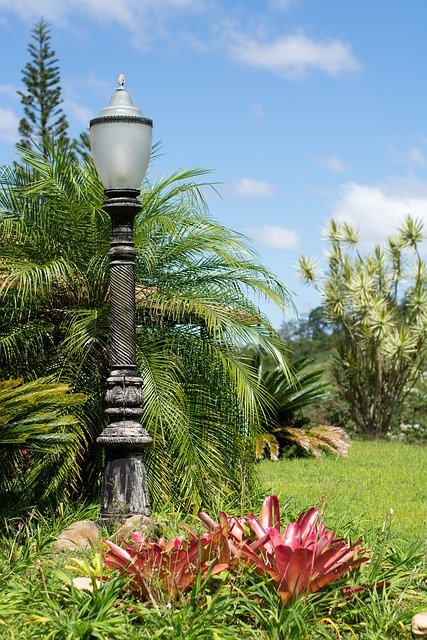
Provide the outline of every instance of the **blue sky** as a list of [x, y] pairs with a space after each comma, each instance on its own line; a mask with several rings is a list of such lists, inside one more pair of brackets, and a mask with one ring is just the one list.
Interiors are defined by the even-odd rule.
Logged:
[[[150, 167], [153, 176], [191, 165], [209, 167], [222, 197], [208, 193], [211, 213], [217, 220], [250, 236], [263, 261], [291, 289], [298, 312], [305, 313], [319, 303], [315, 292], [300, 283], [293, 267], [300, 253], [322, 257], [321, 229], [331, 217], [348, 220], [360, 229], [367, 243], [378, 242], [391, 233], [408, 212], [427, 221], [427, 114], [426, 110], [427, 0], [147, 0], [0, 0], [0, 163], [12, 161], [22, 109], [16, 92], [21, 86], [21, 70], [29, 58], [26, 50], [34, 22], [42, 16], [52, 25], [52, 44], [60, 63], [64, 103], [72, 134], [77, 135], [110, 99], [120, 72], [126, 75], [126, 87], [136, 105], [154, 121], [154, 140], [162, 141], [163, 155]], [[262, 307], [278, 329], [282, 319], [279, 311], [262, 303]]]

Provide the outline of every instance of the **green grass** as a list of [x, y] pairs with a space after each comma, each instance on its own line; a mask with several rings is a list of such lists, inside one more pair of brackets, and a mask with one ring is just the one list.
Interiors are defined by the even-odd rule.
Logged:
[[[283, 607], [274, 585], [267, 579], [259, 580], [253, 573], [245, 571], [224, 575], [200, 584], [173, 603], [159, 599], [156, 605], [135, 600], [127, 590], [125, 577], [113, 571], [104, 574], [109, 577], [95, 593], [75, 589], [70, 582], [78, 574], [70, 568], [72, 557], [85, 558], [90, 562], [94, 552], [54, 552], [53, 542], [63, 528], [80, 519], [98, 519], [98, 505], [67, 507], [46, 518], [36, 513], [11, 520], [0, 529], [0, 638], [62, 640], [130, 640], [134, 639], [185, 640], [328, 640], [402, 640], [410, 638], [411, 616], [427, 607], [427, 557], [421, 542], [426, 533], [427, 485], [426, 474], [427, 448], [397, 443], [354, 442], [347, 459], [326, 458], [319, 462], [310, 459], [284, 460], [277, 463], [263, 462], [258, 466], [265, 491], [269, 489], [279, 495], [284, 518], [282, 525], [316, 503], [326, 500], [324, 521], [339, 536], [349, 536], [353, 541], [361, 535], [369, 547], [372, 560], [324, 591], [298, 600], [288, 607]], [[159, 534], [169, 540], [183, 533], [178, 521], [185, 518], [193, 528], [195, 519], [165, 507], [164, 512], [154, 514]], [[343, 587], [362, 587], [361, 591], [345, 595]], [[259, 514], [260, 497], [249, 507]], [[111, 532], [104, 530], [102, 536], [111, 537]], [[395, 510], [390, 521], [389, 509]]]
[[325, 503], [325, 523], [338, 530], [342, 523], [353, 522], [356, 530], [370, 534], [381, 526], [386, 520], [391, 519], [391, 531], [398, 538], [407, 543], [424, 540], [427, 536], [427, 447], [396, 442], [353, 441], [347, 458], [326, 457], [318, 462], [312, 458], [300, 459], [283, 459], [278, 462], [262, 461], [259, 466], [259, 476], [264, 489], [278, 495], [281, 503], [287, 502], [294, 511], [302, 511], [314, 505]]

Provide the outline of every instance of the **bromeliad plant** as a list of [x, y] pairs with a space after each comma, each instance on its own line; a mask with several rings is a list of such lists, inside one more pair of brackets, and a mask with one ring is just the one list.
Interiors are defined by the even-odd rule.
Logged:
[[279, 503], [276, 496], [267, 496], [264, 501], [259, 520], [253, 514], [241, 519], [221, 513], [218, 523], [204, 513], [199, 513], [199, 518], [210, 529], [199, 536], [186, 525], [182, 525], [189, 535], [189, 539], [179, 538], [169, 541], [150, 542], [144, 535], [137, 532], [131, 534], [132, 544], [122, 539], [125, 549], [110, 541], [104, 541], [110, 548], [104, 559], [106, 566], [122, 569], [132, 577], [132, 590], [141, 598], [154, 601], [161, 591], [170, 601], [193, 586], [198, 576], [204, 579], [227, 570], [235, 570], [239, 567], [254, 567], [256, 575], [267, 575], [271, 577], [284, 605], [293, 602], [303, 594], [308, 595], [337, 580], [344, 574], [370, 560], [369, 556], [362, 556], [361, 539], [350, 545], [342, 538], [334, 538], [334, 532], [317, 523], [319, 514], [316, 508], [303, 512], [295, 522], [289, 523], [281, 535]]
[[131, 589], [134, 594], [145, 600], [150, 600], [154, 603], [160, 592], [164, 594], [167, 600], [173, 600], [193, 586], [198, 576], [204, 579], [208, 576], [215, 575], [229, 568], [230, 554], [228, 549], [227, 539], [223, 537], [221, 530], [203, 533], [200, 537], [187, 526], [183, 525], [189, 534], [189, 538], [176, 538], [167, 543], [163, 538], [156, 542], [150, 542], [145, 535], [138, 532], [131, 533], [132, 543], [128, 543], [121, 537], [121, 541], [126, 545], [124, 549], [110, 541], [104, 540], [109, 549], [104, 558], [104, 562], [108, 567], [121, 569], [132, 576]]
[[289, 523], [281, 535], [280, 530], [280, 511], [277, 496], [267, 496], [264, 501], [259, 520], [252, 513], [246, 518], [227, 517], [224, 513], [220, 513], [220, 522], [216, 523], [204, 513], [198, 515], [214, 532], [220, 530], [232, 540], [232, 549], [236, 558], [242, 558], [244, 562], [255, 567], [255, 572], [261, 575], [266, 573], [272, 578], [284, 604], [295, 601], [302, 594], [308, 595], [333, 582], [352, 569], [370, 560], [367, 556], [358, 557], [366, 551], [360, 548], [361, 539], [350, 545], [342, 538], [335, 538], [333, 531], [327, 530], [323, 524], [316, 524], [320, 513], [314, 507], [300, 515], [296, 522]]

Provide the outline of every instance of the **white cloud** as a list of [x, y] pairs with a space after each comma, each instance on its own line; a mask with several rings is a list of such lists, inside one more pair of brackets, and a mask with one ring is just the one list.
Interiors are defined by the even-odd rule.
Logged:
[[12, 109], [0, 107], [0, 140], [3, 141], [14, 143], [18, 142], [18, 132], [19, 120], [18, 118]]
[[[315, 68], [334, 76], [344, 71], [356, 71], [361, 65], [352, 53], [349, 44], [337, 39], [316, 41], [300, 33], [284, 36], [274, 41], [266, 40], [267, 26], [261, 18], [257, 26], [258, 37], [247, 35], [233, 27], [230, 8], [225, 1], [209, 0], [0, 0], [0, 11], [13, 13], [26, 22], [33, 22], [42, 16], [51, 24], [69, 28], [75, 26], [82, 28], [82, 15], [98, 23], [119, 25], [131, 33], [133, 43], [142, 48], [148, 48], [155, 39], [173, 38], [174, 42], [178, 41], [197, 51], [206, 51], [214, 48], [225, 49], [236, 59], [247, 65], [270, 70], [286, 77], [302, 77]], [[170, 27], [173, 20], [182, 16], [192, 16], [197, 15], [205, 17], [214, 36], [213, 40], [200, 37], [181, 25]], [[300, 0], [270, 0], [270, 9], [286, 10]]]
[[205, 53], [211, 50], [211, 44], [205, 39], [203, 39], [188, 31], [182, 31], [180, 35], [181, 41], [191, 49], [199, 53]]
[[61, 20], [62, 16], [67, 13], [67, 5], [71, 4], [66, 1], [60, 2], [56, 0], [16, 0], [0, 0], [0, 9], [12, 12], [25, 21], [37, 19], [41, 16], [45, 17], [48, 21], [56, 22]]
[[260, 42], [235, 32], [230, 34], [232, 41], [229, 48], [233, 57], [243, 63], [256, 68], [267, 69], [287, 78], [300, 78], [306, 76], [309, 71], [316, 69], [331, 75], [337, 75], [345, 71], [357, 71], [361, 65], [351, 51], [351, 47], [346, 43], [339, 40], [331, 40], [323, 42], [317, 42], [301, 34], [289, 35], [270, 42]]
[[67, 25], [71, 17], [75, 20], [78, 14], [88, 16], [100, 23], [115, 23], [128, 29], [136, 37], [140, 32], [144, 37], [151, 30], [159, 34], [162, 30], [162, 23], [173, 15], [186, 12], [191, 13], [205, 10], [208, 0], [149, 0], [87, 0], [0, 0], [0, 10], [13, 12], [25, 21], [35, 20], [42, 16], [50, 23]]
[[390, 148], [391, 156], [391, 161], [396, 164], [411, 165], [415, 165], [424, 167], [427, 163], [424, 151], [418, 146], [412, 146], [411, 148], [404, 151], [397, 150], [393, 147]]
[[247, 234], [260, 244], [266, 247], [284, 251], [297, 249], [299, 245], [299, 235], [294, 231], [278, 225], [267, 225], [260, 227], [254, 227], [246, 228], [245, 230]]
[[315, 157], [314, 160], [317, 165], [324, 168], [329, 171], [333, 173], [341, 173], [346, 171], [347, 167], [345, 163], [335, 155], [327, 155], [325, 156]]
[[17, 87], [15, 85], [11, 84], [0, 84], [0, 94], [9, 96], [10, 97], [16, 99], [18, 99], [17, 91]]
[[426, 164], [426, 159], [424, 154], [420, 148], [416, 147], [412, 147], [409, 151], [408, 154], [408, 158], [411, 164], [415, 164], [421, 166], [425, 166]]
[[259, 102], [253, 102], [251, 106], [253, 114], [258, 118], [260, 119], [264, 118], [265, 114], [264, 110], [262, 106]]
[[238, 194], [247, 197], [270, 197], [276, 195], [276, 190], [274, 186], [264, 181], [260, 181], [247, 178], [243, 178], [235, 184], [235, 189]]
[[274, 9], [284, 10], [288, 10], [291, 6], [299, 4], [299, 0], [269, 0], [269, 5]]
[[89, 120], [94, 117], [93, 111], [89, 108], [74, 101], [66, 99], [63, 104], [64, 111], [73, 116], [78, 122], [86, 127], [90, 126], [89, 125]]
[[427, 227], [427, 183], [411, 179], [407, 179], [373, 186], [351, 182], [342, 186], [342, 198], [337, 202], [332, 214], [333, 218], [340, 221], [346, 221], [360, 229], [364, 241], [368, 243], [380, 242], [395, 231], [407, 214], [422, 219]]

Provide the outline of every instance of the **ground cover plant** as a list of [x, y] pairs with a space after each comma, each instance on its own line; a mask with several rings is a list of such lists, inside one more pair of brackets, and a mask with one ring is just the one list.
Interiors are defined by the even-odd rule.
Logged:
[[[371, 558], [323, 589], [288, 601], [285, 606], [275, 583], [267, 573], [256, 573], [255, 568], [217, 573], [196, 572], [190, 586], [170, 599], [158, 591], [153, 600], [133, 596], [127, 576], [94, 561], [95, 551], [53, 552], [52, 543], [62, 529], [74, 521], [85, 518], [97, 519], [97, 507], [62, 507], [59, 514], [44, 517], [34, 514], [24, 520], [18, 518], [9, 520], [1, 535], [0, 620], [0, 636], [19, 638], [96, 638], [229, 639], [326, 640], [410, 638], [410, 618], [424, 606], [427, 598], [426, 577], [426, 558], [421, 535], [423, 528], [419, 523], [416, 539], [405, 540], [405, 528], [396, 527], [394, 520], [373, 515], [372, 521], [366, 520], [351, 494], [345, 509], [342, 504], [335, 508], [333, 496], [319, 516], [328, 530], [333, 520], [339, 524], [333, 530], [350, 545], [361, 537], [370, 550], [365, 555]], [[209, 520], [212, 535], [222, 520], [228, 531], [233, 531], [236, 546], [241, 535], [249, 540], [249, 545], [262, 541], [260, 546], [268, 544], [256, 522], [265, 529], [278, 524], [277, 506], [251, 519], [249, 512], [260, 513], [262, 499], [254, 497], [245, 510], [248, 520], [242, 521], [242, 514], [235, 506], [223, 505], [228, 516], [226, 523], [218, 513], [206, 514], [204, 526], [193, 516], [185, 515], [168, 506], [154, 514], [157, 525], [156, 537], [163, 546], [183, 535], [189, 539], [189, 533], [180, 523], [200, 534]], [[280, 475], [280, 466], [288, 470], [281, 485], [280, 516], [282, 536], [287, 524], [295, 520], [302, 500], [310, 520], [314, 512], [307, 509], [315, 499], [313, 492], [306, 500], [286, 488], [296, 468], [289, 459], [276, 463], [264, 461], [259, 467], [266, 480], [266, 468], [276, 469], [276, 476]], [[101, 586], [92, 592], [76, 589], [71, 582], [83, 565], [83, 572], [101, 580]], [[380, 514], [382, 501], [387, 488], [374, 473], [371, 488], [374, 513]], [[350, 452], [348, 484], [365, 474], [361, 453], [352, 460]], [[328, 457], [323, 462], [314, 461], [320, 478], [334, 461]], [[123, 546], [111, 530], [103, 530], [102, 535]], [[418, 493], [418, 514], [424, 509], [425, 498]], [[389, 443], [389, 458], [394, 448], [401, 452], [399, 443]], [[307, 460], [298, 460], [305, 471]], [[408, 455], [408, 466], [415, 460]], [[379, 444], [379, 456], [385, 453]]]

